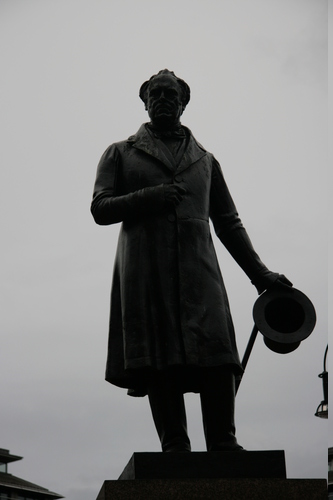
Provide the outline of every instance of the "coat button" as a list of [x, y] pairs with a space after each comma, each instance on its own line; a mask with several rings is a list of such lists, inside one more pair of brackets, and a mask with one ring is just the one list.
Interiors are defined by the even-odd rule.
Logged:
[[175, 181], [179, 183], [180, 181], [181, 183], [183, 179], [181, 175], [176, 175], [175, 177]]
[[176, 218], [177, 217], [173, 214], [168, 214], [167, 218], [169, 222], [175, 222]]

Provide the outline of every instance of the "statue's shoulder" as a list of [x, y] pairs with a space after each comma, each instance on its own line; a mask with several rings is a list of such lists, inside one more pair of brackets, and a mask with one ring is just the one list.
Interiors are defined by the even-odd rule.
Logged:
[[145, 138], [149, 135], [148, 134], [146, 126], [147, 124], [145, 123], [141, 125], [138, 131], [134, 134], [129, 136], [126, 141], [122, 141], [128, 144], [132, 144]]
[[208, 162], [213, 163], [215, 159], [213, 154], [210, 152], [196, 139], [191, 130], [186, 127], [183, 126], [189, 138], [189, 144], [192, 150], [196, 150], [198, 152], [202, 151], [201, 152], [205, 154], [204, 156]]
[[188, 127], [184, 126], [183, 127], [185, 130], [187, 135], [194, 144], [200, 149], [208, 155], [212, 155], [196, 138]]
[[131, 136], [127, 139], [115, 142], [109, 145], [106, 149], [103, 155], [105, 157], [110, 157], [119, 156], [119, 154], [125, 153], [130, 147], [131, 149], [132, 143], [136, 141], [131, 139], [135, 137], [135, 135]]
[[120, 150], [120, 151], [127, 148], [127, 147], [135, 142], [137, 142], [140, 138], [146, 134], [145, 124], [143, 124], [135, 134], [130, 135], [127, 139], [118, 141], [112, 143], [107, 147], [106, 152], [110, 152], [116, 150]]
[[116, 149], [120, 152], [125, 152], [132, 147], [134, 143], [140, 142], [146, 138], [147, 134], [145, 124], [143, 124], [135, 134], [130, 135], [127, 139], [115, 142], [109, 146], [109, 148]]

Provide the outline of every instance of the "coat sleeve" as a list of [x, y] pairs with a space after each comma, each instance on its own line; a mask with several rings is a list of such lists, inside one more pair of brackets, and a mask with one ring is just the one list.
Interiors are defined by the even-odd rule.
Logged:
[[117, 176], [121, 163], [120, 153], [116, 145], [112, 144], [104, 153], [98, 165], [96, 178], [91, 206], [91, 212], [96, 223], [100, 225], [107, 225], [120, 222], [129, 218], [137, 217], [149, 213], [153, 209], [160, 209], [164, 204], [164, 193], [163, 186], [148, 187], [125, 195], [117, 195]]
[[239, 217], [234, 203], [225, 181], [219, 164], [213, 156], [212, 173], [212, 178], [210, 198], [210, 214], [217, 236], [232, 256], [247, 275], [260, 293], [269, 287], [279, 278], [280, 274], [271, 272], [263, 263], [254, 249], [250, 239]]

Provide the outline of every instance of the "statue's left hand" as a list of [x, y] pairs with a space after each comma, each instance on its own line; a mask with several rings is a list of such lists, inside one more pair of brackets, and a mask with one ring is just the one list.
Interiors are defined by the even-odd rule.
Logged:
[[268, 270], [254, 283], [260, 295], [263, 292], [268, 289], [275, 288], [279, 288], [282, 292], [282, 290], [286, 291], [293, 286], [292, 282], [282, 274], [272, 272]]
[[277, 279], [273, 285], [276, 286], [280, 286], [285, 288], [286, 286], [288, 287], [292, 287], [293, 285], [293, 283], [289, 281], [290, 280], [283, 275], [284, 274], [279, 274], [278, 278]]

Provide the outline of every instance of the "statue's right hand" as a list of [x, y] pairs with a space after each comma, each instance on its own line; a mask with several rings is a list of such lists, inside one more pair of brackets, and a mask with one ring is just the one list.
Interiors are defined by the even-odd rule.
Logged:
[[187, 191], [182, 187], [178, 185], [174, 184], [167, 184], [163, 185], [164, 195], [164, 196], [166, 203], [172, 204], [173, 206], [177, 206], [182, 200]]

